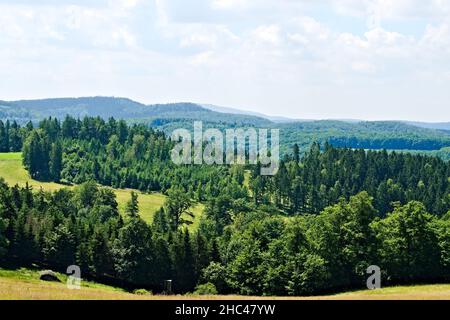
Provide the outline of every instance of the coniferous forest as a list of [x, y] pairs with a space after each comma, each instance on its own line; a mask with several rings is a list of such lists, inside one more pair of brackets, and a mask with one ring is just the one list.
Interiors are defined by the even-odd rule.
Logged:
[[[86, 277], [132, 289], [141, 288], [162, 292], [164, 280], [173, 279], [173, 290], [178, 293], [192, 292], [197, 288], [206, 288], [211, 292], [250, 295], [306, 295], [345, 289], [363, 287], [367, 278], [366, 269], [370, 264], [380, 266], [385, 284], [450, 281], [450, 163], [436, 157], [403, 153], [334, 147], [330, 144], [313, 144], [305, 154], [295, 143], [284, 156], [276, 176], [260, 176], [259, 166], [174, 165], [169, 159], [173, 143], [165, 134], [142, 124], [129, 125], [125, 121], [90, 117], [77, 119], [67, 116], [63, 122], [49, 117], [35, 126], [31, 122], [22, 127], [14, 122], [0, 122], [0, 152], [22, 152], [24, 165], [33, 179], [77, 185], [72, 189], [68, 188], [50, 192], [0, 183], [0, 260], [20, 266], [36, 265], [63, 271], [69, 265], [79, 265]], [[140, 218], [137, 193], [133, 193], [127, 204], [125, 216], [120, 215], [114, 192], [108, 187], [137, 189], [143, 192], [159, 191], [167, 195], [166, 204], [155, 214], [151, 226]], [[189, 208], [199, 201], [206, 206], [198, 229], [190, 231], [182, 215], [191, 213]]]

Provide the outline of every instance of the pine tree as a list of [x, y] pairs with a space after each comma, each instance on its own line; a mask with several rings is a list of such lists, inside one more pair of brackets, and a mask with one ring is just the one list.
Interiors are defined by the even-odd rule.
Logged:
[[8, 247], [9, 242], [7, 238], [6, 237], [5, 233], [7, 226], [8, 221], [0, 216], [0, 258], [1, 258], [6, 254]]
[[297, 163], [298, 164], [300, 160], [300, 152], [298, 144], [296, 144], [298, 143], [294, 144], [293, 150], [293, 154], [295, 163]]
[[138, 196], [136, 192], [132, 191], [131, 194], [131, 198], [127, 203], [125, 211], [127, 215], [131, 218], [135, 218], [139, 217], [139, 209]]
[[153, 220], [152, 227], [155, 232], [158, 232], [162, 234], [166, 234], [171, 229], [170, 226], [167, 215], [163, 208], [160, 208], [154, 215]]
[[195, 286], [196, 282], [195, 265], [194, 254], [192, 248], [189, 232], [186, 228], [185, 231], [179, 231], [174, 239], [174, 243], [172, 247], [172, 251], [174, 264], [174, 275], [175, 273], [174, 289], [178, 292], [185, 292], [193, 290]]
[[50, 157], [50, 175], [53, 181], [59, 182], [60, 181], [62, 166], [62, 148], [61, 143], [58, 139], [52, 146]]
[[8, 147], [7, 135], [5, 127], [3, 121], [0, 120], [0, 152], [8, 152], [7, 145]]
[[22, 137], [20, 132], [20, 128], [16, 121], [14, 121], [11, 126], [9, 134], [9, 151], [13, 152], [17, 152], [21, 151], [22, 147]]

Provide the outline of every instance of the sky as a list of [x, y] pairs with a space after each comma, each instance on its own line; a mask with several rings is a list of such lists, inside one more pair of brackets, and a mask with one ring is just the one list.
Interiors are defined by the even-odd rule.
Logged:
[[128, 97], [144, 103], [189, 102], [206, 103], [301, 119], [356, 119], [379, 120], [387, 119], [441, 122], [450, 120], [450, 0], [88, 0], [0, 0], [0, 100], [87, 96], [113, 96]]

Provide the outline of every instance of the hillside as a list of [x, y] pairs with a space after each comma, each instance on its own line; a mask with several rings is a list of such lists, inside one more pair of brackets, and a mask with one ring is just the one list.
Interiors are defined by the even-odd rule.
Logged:
[[[69, 117], [60, 123], [54, 119], [43, 121], [38, 128], [10, 126], [3, 136], [22, 134], [21, 139], [1, 140], [5, 149], [23, 150], [23, 159], [32, 178], [47, 181], [60, 181], [83, 185], [72, 192], [58, 192], [48, 196], [1, 184], [2, 202], [0, 229], [0, 255], [20, 266], [33, 264], [61, 270], [72, 264], [83, 266], [85, 274], [94, 277], [108, 276], [133, 289], [143, 288], [160, 293], [165, 279], [172, 279], [175, 292], [182, 294], [193, 292], [200, 284], [205, 291], [253, 296], [301, 296], [361, 288], [364, 275], [355, 266], [366, 266], [360, 261], [377, 261], [390, 284], [401, 283], [415, 284], [445, 279], [449, 269], [447, 244], [450, 236], [449, 204], [448, 200], [450, 164], [437, 158], [327, 146], [322, 151], [316, 142], [302, 158], [298, 150], [281, 161], [276, 176], [262, 177], [258, 167], [207, 165], [176, 165], [168, 159], [174, 144], [165, 135], [144, 125], [127, 126], [125, 121], [106, 121], [89, 116], [80, 121]], [[139, 209], [136, 197], [127, 205], [127, 219], [121, 219], [112, 190], [97, 189], [96, 183], [115, 188], [132, 188], [147, 192], [160, 191], [168, 195], [165, 211], [159, 211], [151, 226], [139, 219]], [[194, 232], [185, 228], [185, 216], [193, 201], [206, 203], [205, 218]], [[14, 183], [21, 175], [8, 176], [9, 172], [20, 170], [20, 153], [5, 155], [5, 176]], [[389, 123], [378, 126], [365, 124], [372, 132], [394, 125]], [[408, 248], [402, 245], [393, 247], [391, 243], [412, 243]], [[407, 268], [395, 261], [411, 261]], [[21, 179], [25, 181], [30, 177], [25, 174]], [[407, 133], [409, 128], [398, 127]]]
[[348, 122], [331, 120], [318, 121], [303, 122], [280, 124], [277, 126], [280, 130], [284, 145], [290, 145], [297, 143], [304, 147], [309, 146], [311, 142], [316, 141], [323, 143], [327, 141], [334, 146], [339, 147], [345, 147], [369, 149], [408, 150], [418, 150], [427, 151], [438, 150], [450, 146], [450, 132], [417, 127], [397, 121], [361, 122], [352, 123]]
[[444, 148], [450, 147], [450, 132], [446, 123], [438, 124], [430, 124], [418, 122], [388, 121], [295, 120], [281, 117], [271, 117], [263, 114], [231, 108], [189, 103], [178, 103], [146, 105], [126, 98], [106, 97], [81, 97], [32, 100], [0, 101], [0, 120], [14, 120], [23, 125], [30, 120], [37, 122], [50, 116], [62, 119], [68, 114], [79, 119], [85, 116], [99, 116], [105, 119], [112, 117], [119, 119], [124, 119], [132, 123], [142, 123], [161, 130], [169, 134], [175, 129], [180, 128], [192, 129], [193, 121], [203, 121], [203, 128], [215, 128], [222, 129], [240, 127], [250, 127], [274, 129], [280, 129], [280, 145], [282, 154], [290, 153], [294, 144], [298, 144], [303, 152], [307, 150], [313, 141], [317, 141], [323, 144], [328, 142], [335, 146], [356, 148], [421, 151], [449, 159], [450, 155]]
[[[21, 153], [0, 153], [0, 177], [4, 178], [9, 185], [16, 185], [23, 186], [27, 183], [36, 190], [42, 188], [47, 191], [54, 191], [63, 188], [72, 188], [72, 186], [68, 186], [52, 182], [44, 182], [33, 180], [23, 166], [22, 163]], [[141, 217], [147, 222], [151, 223], [153, 219], [153, 215], [158, 209], [162, 207], [166, 198], [162, 193], [143, 193], [135, 190], [139, 196], [139, 209]], [[126, 202], [130, 199], [131, 190], [127, 189], [114, 189], [119, 207], [119, 209], [123, 214]], [[194, 222], [191, 226], [191, 228], [196, 228], [200, 220], [203, 209], [203, 204], [197, 204], [193, 209], [195, 216]]]
[[138, 295], [127, 292], [122, 289], [109, 286], [88, 281], [82, 281], [80, 290], [72, 290], [68, 289], [65, 283], [67, 276], [59, 273], [57, 274], [62, 283], [45, 282], [38, 279], [39, 275], [38, 271], [22, 268], [17, 270], [8, 270], [0, 269], [0, 300], [164, 300], [171, 299], [194, 300], [204, 299], [211, 300], [275, 300], [279, 299], [300, 300], [409, 300], [426, 300], [430, 299], [446, 300], [450, 300], [450, 284], [409, 286], [388, 287], [375, 290], [363, 290], [324, 296], [302, 297], [261, 297], [228, 295], [210, 295], [206, 296], [192, 295], [173, 295], [169, 296], [159, 295]]
[[39, 271], [23, 268], [16, 270], [6, 270], [0, 268], [0, 300], [67, 300], [90, 300], [94, 299], [99, 300], [106, 300], [141, 299], [144, 297], [128, 293], [122, 289], [96, 283], [87, 281], [81, 281], [81, 289], [77, 290], [68, 289], [66, 285], [67, 277], [65, 274], [57, 273], [58, 278], [62, 281], [61, 283], [51, 282], [46, 282], [39, 280]]
[[56, 117], [61, 119], [68, 115], [78, 118], [86, 116], [99, 116], [105, 119], [112, 117], [119, 119], [125, 119], [131, 121], [143, 121], [156, 123], [170, 119], [177, 120], [183, 119], [188, 120], [198, 120], [210, 122], [223, 122], [229, 124], [239, 124], [268, 125], [270, 121], [259, 117], [248, 115], [244, 115], [230, 114], [225, 117], [219, 112], [212, 111], [197, 104], [191, 103], [179, 103], [146, 105], [127, 98], [105, 97], [81, 97], [79, 98], [61, 98], [32, 100], [4, 101], [0, 101], [0, 119], [6, 119], [17, 120], [20, 124], [31, 120], [36, 122], [48, 117]]
[[450, 131], [450, 122], [443, 122], [433, 123], [421, 122], [408, 121], [404, 122], [418, 127], [419, 127], [431, 129], [442, 130]]

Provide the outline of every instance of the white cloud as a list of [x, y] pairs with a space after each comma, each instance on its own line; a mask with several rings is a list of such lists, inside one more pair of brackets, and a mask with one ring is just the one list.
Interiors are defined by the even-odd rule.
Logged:
[[214, 56], [214, 52], [212, 51], [205, 51], [207, 52], [202, 52], [193, 56], [190, 60], [190, 63], [195, 66], [207, 65], [211, 65], [215, 63]]
[[197, 33], [195, 34], [191, 34], [186, 36], [181, 39], [180, 44], [181, 47], [199, 46], [203, 46], [212, 47], [217, 43], [217, 38], [215, 34], [210, 34], [206, 33], [202, 34]]
[[438, 26], [428, 25], [426, 28], [426, 30], [421, 42], [421, 45], [438, 52], [450, 52], [450, 30], [449, 25], [444, 23]]
[[280, 37], [280, 28], [276, 25], [263, 26], [265, 25], [256, 28], [252, 33], [255, 38], [259, 41], [274, 45], [275, 45], [279, 44], [281, 40]]
[[352, 69], [358, 72], [367, 73], [374, 73], [376, 72], [376, 68], [373, 64], [365, 62], [360, 62], [356, 61], [351, 64]]
[[229, 9], [244, 8], [248, 6], [249, 4], [249, 0], [213, 0], [212, 2], [212, 6], [213, 8], [224, 9]]
[[[101, 94], [130, 96], [147, 102], [189, 100], [258, 108], [270, 114], [275, 106], [279, 112], [300, 117], [322, 112], [331, 116], [330, 106], [340, 100], [344, 105], [341, 117], [357, 117], [363, 105], [373, 106], [377, 103], [389, 104], [389, 98], [405, 105], [416, 105], [432, 92], [434, 97], [440, 97], [444, 106], [450, 70], [450, 2], [445, 0], [321, 0], [321, 4], [331, 5], [331, 11], [320, 15], [317, 2], [308, 0], [194, 0], [187, 5], [185, 0], [110, 0], [88, 1], [46, 0], [42, 1], [20, 0], [16, 2], [0, 0], [0, 74], [0, 86], [5, 94], [0, 99], [39, 96]], [[392, 110], [379, 108], [379, 112]]]

